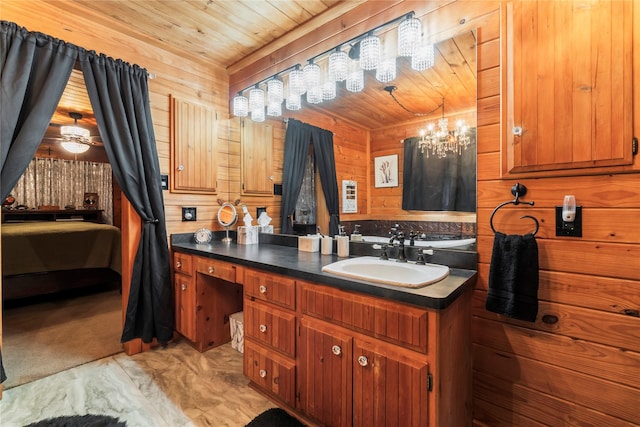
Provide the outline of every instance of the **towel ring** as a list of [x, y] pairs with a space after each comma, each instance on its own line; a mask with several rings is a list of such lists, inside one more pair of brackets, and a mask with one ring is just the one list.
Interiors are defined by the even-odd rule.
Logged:
[[[493, 224], [493, 219], [496, 212], [501, 208], [506, 205], [511, 204], [517, 205], [521, 203], [531, 205], [529, 206], [534, 206], [534, 201], [528, 202], [519, 200], [519, 197], [526, 194], [526, 187], [521, 184], [517, 183], [511, 188], [511, 193], [515, 196], [514, 200], [507, 201], [500, 204], [494, 209], [490, 217], [490, 225], [493, 232], [495, 233], [497, 232]], [[528, 218], [534, 220], [536, 227], [532, 234], [534, 237], [539, 229], [539, 221], [534, 217], [530, 215], [525, 215], [519, 218], [521, 219]]]

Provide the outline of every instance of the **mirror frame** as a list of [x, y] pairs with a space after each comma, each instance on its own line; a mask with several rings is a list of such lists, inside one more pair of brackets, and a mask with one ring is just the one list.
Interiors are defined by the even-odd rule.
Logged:
[[[234, 205], [229, 202], [224, 202], [220, 207], [217, 213], [217, 217], [218, 223], [222, 226], [227, 228], [230, 227], [236, 223], [238, 218], [237, 211]], [[232, 213], [233, 218], [230, 222], [226, 222], [221, 219], [221, 213], [229, 208], [230, 208]]]

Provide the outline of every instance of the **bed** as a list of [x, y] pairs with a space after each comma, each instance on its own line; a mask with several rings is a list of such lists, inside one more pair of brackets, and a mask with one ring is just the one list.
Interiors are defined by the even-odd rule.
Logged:
[[11, 300], [101, 284], [120, 282], [121, 264], [121, 245], [120, 230], [115, 226], [85, 221], [59, 221], [39, 221], [7, 222], [2, 224], [2, 271], [3, 279], [2, 290], [3, 300]]

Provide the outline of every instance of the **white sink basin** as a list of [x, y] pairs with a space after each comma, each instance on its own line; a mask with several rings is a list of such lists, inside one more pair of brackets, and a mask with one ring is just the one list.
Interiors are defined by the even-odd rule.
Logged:
[[[444, 248], [448, 248], [460, 246], [464, 246], [472, 244], [476, 242], [476, 238], [471, 238], [467, 239], [457, 239], [445, 240], [414, 240], [414, 246], [423, 247]], [[370, 243], [389, 243], [389, 237], [373, 236], [363, 236], [362, 241]], [[409, 246], [410, 240], [406, 239], [405, 242], [405, 246]]]
[[440, 281], [449, 275], [449, 267], [435, 264], [418, 265], [414, 263], [400, 263], [393, 260], [381, 260], [375, 257], [366, 256], [364, 257], [350, 258], [327, 265], [322, 268], [323, 272], [334, 274], [345, 277], [389, 285], [412, 288], [419, 288]]

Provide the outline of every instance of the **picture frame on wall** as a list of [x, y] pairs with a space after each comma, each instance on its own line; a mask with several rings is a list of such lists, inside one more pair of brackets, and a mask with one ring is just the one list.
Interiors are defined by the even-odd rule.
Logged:
[[375, 186], [376, 188], [385, 187], [396, 187], [399, 185], [398, 178], [398, 154], [393, 154], [395, 155], [382, 156], [374, 158]]

